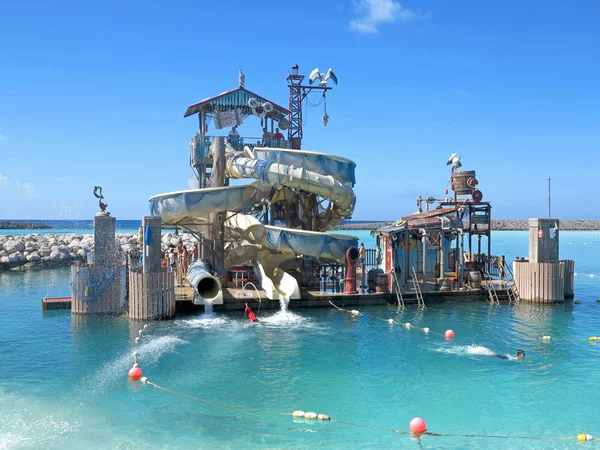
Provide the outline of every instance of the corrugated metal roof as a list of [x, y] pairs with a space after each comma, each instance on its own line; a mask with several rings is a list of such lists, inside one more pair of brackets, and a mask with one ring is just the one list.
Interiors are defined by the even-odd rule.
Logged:
[[454, 208], [441, 208], [414, 214], [407, 216], [402, 217], [402, 221], [403, 220], [407, 221], [420, 218], [424, 218], [437, 217], [458, 211], [456, 207]]
[[274, 111], [269, 115], [280, 114], [289, 115], [290, 111], [277, 104], [242, 87], [236, 89], [224, 92], [214, 97], [205, 99], [198, 103], [189, 106], [185, 113], [184, 118], [199, 112], [208, 106], [213, 107], [235, 107], [239, 108], [248, 107], [248, 101], [250, 98], [254, 98], [261, 103], [269, 102], [274, 106]]

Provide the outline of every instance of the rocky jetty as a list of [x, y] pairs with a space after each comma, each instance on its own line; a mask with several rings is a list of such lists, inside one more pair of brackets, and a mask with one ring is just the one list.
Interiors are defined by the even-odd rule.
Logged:
[[[25, 235], [0, 235], [0, 270], [25, 269], [38, 267], [43, 268], [66, 266], [78, 261], [83, 262], [87, 260], [87, 254], [94, 249], [94, 236], [77, 234], [29, 234]], [[138, 234], [118, 234], [116, 238], [117, 248], [126, 253], [140, 254], [141, 246]], [[196, 243], [195, 239], [189, 232], [178, 235], [172, 233], [164, 233], [161, 239], [161, 247], [163, 251], [169, 247], [177, 246], [180, 238], [190, 251]]]
[[[560, 229], [564, 231], [591, 231], [600, 230], [600, 220], [560, 220]], [[517, 231], [528, 230], [528, 219], [501, 219], [497, 220], [492, 220], [492, 230]], [[336, 229], [347, 230], [374, 230], [385, 226], [394, 224], [396, 222], [360, 222], [358, 223], [350, 222], [340, 224]]]
[[36, 222], [16, 221], [0, 221], [0, 229], [50, 229], [53, 227], [40, 223]]

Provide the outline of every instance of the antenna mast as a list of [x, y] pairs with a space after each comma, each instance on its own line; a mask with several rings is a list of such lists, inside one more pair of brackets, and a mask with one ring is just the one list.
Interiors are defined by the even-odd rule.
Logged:
[[548, 178], [548, 218], [551, 218], [551, 178]]

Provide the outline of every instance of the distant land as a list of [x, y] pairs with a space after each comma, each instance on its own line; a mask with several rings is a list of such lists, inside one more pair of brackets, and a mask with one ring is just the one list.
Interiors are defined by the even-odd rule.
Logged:
[[[600, 220], [560, 220], [560, 230], [586, 231], [600, 230]], [[385, 226], [394, 224], [396, 221], [379, 221], [375, 222], [349, 221], [340, 223], [335, 229], [348, 230], [374, 230]], [[492, 229], [496, 230], [515, 231], [528, 230], [528, 219], [518, 219], [514, 220], [506, 219], [500, 219], [496, 220], [492, 220]]]
[[51, 229], [52, 227], [39, 222], [17, 221], [0, 221], [0, 229]]

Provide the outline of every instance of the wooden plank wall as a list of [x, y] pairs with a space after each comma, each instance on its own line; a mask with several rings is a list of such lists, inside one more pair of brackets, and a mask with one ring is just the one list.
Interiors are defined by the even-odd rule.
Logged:
[[562, 262], [544, 263], [514, 262], [514, 277], [521, 299], [539, 303], [546, 303], [559, 301], [563, 301], [565, 297], [565, 266]]
[[84, 292], [89, 283], [90, 271], [95, 278], [98, 278], [103, 268], [93, 265], [74, 265], [71, 267], [72, 279], [72, 304], [71, 309], [73, 313], [86, 314], [122, 314], [124, 311], [123, 294], [121, 291], [121, 277], [124, 276], [124, 271], [119, 268], [112, 285], [104, 294], [101, 298], [89, 301], [84, 301], [78, 297], [77, 293]]
[[173, 273], [166, 272], [152, 273], [145, 273], [129, 272], [129, 316], [131, 319], [142, 320], [172, 319], [175, 314], [175, 299], [174, 278]]
[[564, 260], [560, 262], [564, 264], [564, 278], [565, 282], [564, 293], [566, 298], [574, 298], [574, 260]]

